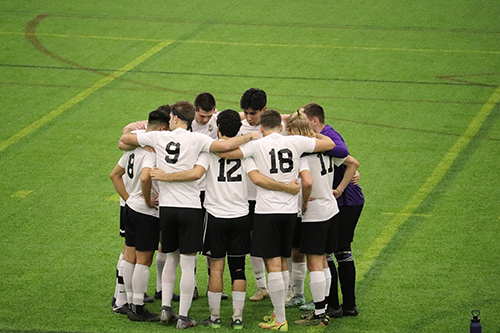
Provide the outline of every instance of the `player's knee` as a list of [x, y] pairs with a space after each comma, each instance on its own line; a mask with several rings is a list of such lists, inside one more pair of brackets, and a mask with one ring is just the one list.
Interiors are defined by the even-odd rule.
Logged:
[[335, 253], [335, 256], [338, 263], [344, 262], [348, 262], [353, 261], [352, 252], [350, 251], [340, 251]]
[[228, 264], [230, 272], [232, 282], [233, 284], [235, 280], [246, 280], [245, 271], [245, 258], [244, 256], [242, 257], [228, 257]]

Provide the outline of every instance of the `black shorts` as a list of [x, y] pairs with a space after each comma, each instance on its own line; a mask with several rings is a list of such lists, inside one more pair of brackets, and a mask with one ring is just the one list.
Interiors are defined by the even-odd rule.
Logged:
[[243, 256], [250, 253], [250, 220], [248, 215], [243, 217], [226, 219], [222, 218], [217, 218], [207, 213], [208, 219], [205, 226], [205, 230], [203, 250], [203, 254], [212, 259], [218, 259], [225, 258], [226, 255], [231, 256]]
[[301, 230], [302, 218], [298, 216], [297, 217], [297, 221], [295, 227], [295, 228], [292, 245], [293, 248], [300, 248], [301, 236]]
[[339, 220], [338, 224], [338, 238], [337, 247], [335, 252], [342, 251], [351, 251], [351, 244], [353, 240], [355, 228], [356, 228], [359, 218], [363, 208], [363, 205], [359, 205], [357, 206], [345, 206], [339, 207], [340, 211], [337, 215]]
[[306, 222], [301, 224], [301, 229], [300, 252], [306, 254], [311, 254], [320, 255], [334, 252], [336, 248], [336, 244], [338, 229], [338, 223], [337, 214], [327, 221], [323, 222]]
[[291, 257], [291, 253], [292, 243], [297, 216], [297, 214], [255, 214], [252, 235], [252, 242], [251, 255], [257, 257], [268, 258], [283, 257], [287, 258]]
[[189, 254], [198, 252], [203, 249], [203, 230], [202, 209], [193, 208], [160, 207], [161, 242], [163, 253], [170, 253], [179, 249], [181, 254]]
[[120, 206], [120, 227], [119, 232], [121, 237], [125, 237], [125, 206]]
[[250, 227], [252, 231], [253, 229], [253, 224], [255, 212], [256, 201], [254, 200], [250, 200], [248, 201], [249, 205], [249, 211]]
[[126, 205], [124, 209], [125, 221], [125, 244], [130, 247], [135, 247], [136, 251], [154, 251], [158, 249], [158, 244], [160, 229], [159, 218], [149, 215], [137, 212]]

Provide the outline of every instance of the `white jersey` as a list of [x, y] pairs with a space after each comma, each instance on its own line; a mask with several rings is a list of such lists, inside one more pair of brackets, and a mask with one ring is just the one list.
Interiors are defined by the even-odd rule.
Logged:
[[212, 153], [201, 153], [196, 164], [200, 165], [205, 168], [207, 185], [205, 196], [204, 206], [208, 213], [218, 218], [236, 218], [248, 215], [249, 211], [247, 185], [247, 179], [246, 174], [251, 171], [257, 169], [251, 158], [245, 159], [223, 159]]
[[201, 124], [199, 123], [195, 120], [193, 120], [191, 125], [193, 133], [194, 132], [204, 134], [210, 137], [214, 140], [218, 138], [217, 119], [217, 113], [214, 112], [212, 116], [209, 121], [205, 124]]
[[335, 158], [322, 153], [314, 153], [310, 154], [306, 154], [301, 157], [301, 162], [306, 161], [308, 165], [313, 181], [312, 191], [309, 202], [307, 211], [302, 214], [302, 222], [322, 222], [327, 221], [332, 217], [339, 212], [337, 201], [333, 195], [332, 189], [334, 174], [334, 165], [339, 166], [343, 163], [345, 159]]
[[[253, 157], [260, 173], [279, 182], [289, 183], [291, 181], [298, 178], [299, 170], [299, 158], [305, 152], [313, 152], [316, 144], [316, 139], [296, 135], [290, 136], [283, 136], [277, 133], [273, 133], [261, 139], [250, 142], [240, 147], [244, 157]], [[298, 203], [294, 195], [284, 192], [267, 190], [258, 186], [257, 191], [257, 200], [255, 212], [263, 214], [280, 213], [298, 213]]]
[[[209, 152], [210, 146], [214, 140], [207, 136], [199, 133], [190, 132], [182, 128], [178, 128], [173, 131], [155, 131], [137, 135], [138, 142], [142, 146], [150, 146], [154, 148], [156, 152], [156, 156], [157, 166], [166, 173], [171, 173], [189, 170], [193, 168], [200, 152]], [[159, 182], [160, 194], [160, 206], [168, 207], [201, 208], [199, 196], [199, 190], [196, 181], [187, 181], [185, 182]]]
[[[130, 208], [137, 212], [144, 214], [158, 217], [158, 211], [156, 208], [152, 208], [147, 205], [142, 195], [142, 190], [141, 173], [144, 168], [154, 168], [156, 165], [156, 154], [145, 150], [139, 147], [133, 150], [125, 152], [118, 163], [125, 171], [123, 178], [124, 184], [129, 196], [126, 203]], [[151, 197], [157, 196], [158, 192], [157, 182], [153, 181], [151, 193]]]

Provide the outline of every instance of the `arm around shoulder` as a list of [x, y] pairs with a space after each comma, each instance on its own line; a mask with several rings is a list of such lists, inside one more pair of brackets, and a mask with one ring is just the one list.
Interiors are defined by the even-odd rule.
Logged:
[[328, 137], [324, 135], [317, 133], [316, 134], [316, 140], [314, 152], [319, 152], [331, 150], [335, 147], [335, 143]]

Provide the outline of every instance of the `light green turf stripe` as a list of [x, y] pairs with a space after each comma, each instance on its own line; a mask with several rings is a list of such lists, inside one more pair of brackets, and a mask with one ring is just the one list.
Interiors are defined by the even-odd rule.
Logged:
[[484, 122], [490, 114], [495, 106], [500, 102], [500, 85], [489, 98], [469, 125], [465, 132], [455, 143], [436, 167], [432, 173], [398, 214], [385, 226], [380, 235], [364, 253], [363, 257], [356, 261], [357, 278], [358, 282], [361, 281], [369, 270], [375, 263], [379, 255], [390, 242], [399, 229], [419, 207], [428, 195], [432, 192], [442, 179], [448, 170], [463, 150], [477, 133]]
[[54, 110], [4, 141], [0, 143], [0, 152], [4, 151], [8, 147], [18, 142], [25, 137], [38, 129], [42, 126], [56, 118], [64, 112], [83, 100], [100, 89], [104, 87], [116, 79], [120, 77], [137, 66], [172, 43], [174, 41], [163, 41], [158, 44], [137, 58], [94, 84], [69, 100]]
[[[474, 50], [447, 49], [415, 48], [401, 48], [379, 47], [357, 46], [328, 45], [310, 44], [280, 44], [272, 43], [268, 44], [264, 43], [228, 42], [222, 41], [186, 40], [178, 40], [175, 42], [184, 43], [205, 44], [238, 46], [249, 47], [277, 47], [300, 48], [338, 49], [354, 50], [375, 51], [404, 52], [422, 52], [455, 53], [490, 54], [500, 54], [500, 51]], [[156, 42], [165, 41], [162, 39], [138, 38], [83, 35], [58, 34], [36, 33], [37, 36], [64, 38], [98, 39], [133, 41]], [[27, 35], [23, 32], [12, 32], [0, 31], [0, 35]]]

